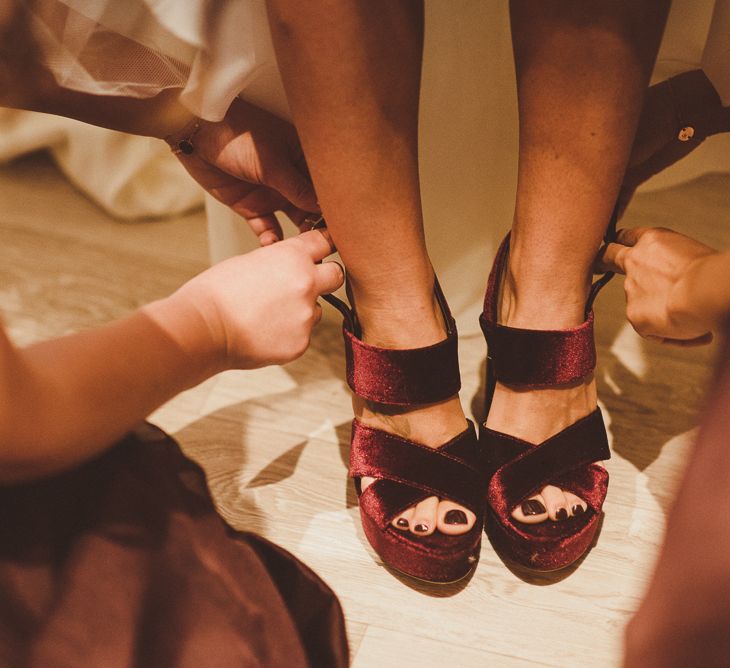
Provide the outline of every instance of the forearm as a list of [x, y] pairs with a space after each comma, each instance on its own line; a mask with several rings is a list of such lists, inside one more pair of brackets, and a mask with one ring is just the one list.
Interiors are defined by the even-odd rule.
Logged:
[[6, 93], [0, 91], [0, 104], [7, 106], [57, 115], [78, 120], [94, 125], [131, 134], [163, 138], [177, 132], [191, 122], [194, 117], [178, 100], [180, 89], [166, 89], [154, 97], [140, 99], [127, 97], [91, 95], [59, 87], [45, 70], [40, 75], [49, 79], [23, 97], [22, 101], [18, 101]]
[[702, 322], [711, 330], [718, 330], [730, 313], [730, 249], [695, 260], [677, 285], [672, 296], [672, 311], [683, 317], [689, 316], [698, 322]]
[[134, 134], [163, 138], [185, 127], [194, 116], [178, 102], [179, 89], [168, 89], [154, 97], [143, 99], [115, 96], [90, 95], [61, 87], [42, 62], [42, 56], [29, 27], [26, 14], [19, 6], [11, 4], [8, 8], [10, 15], [0, 22], [0, 106], [43, 112], [68, 117], [102, 127]]
[[210, 349], [204, 323], [194, 311], [186, 308], [174, 297], [152, 304], [124, 319], [96, 329], [15, 350], [6, 339], [1, 363], [3, 400], [0, 418], [0, 482], [10, 482], [33, 478], [66, 469], [95, 455], [124, 435], [130, 428], [167, 400], [224, 368], [219, 356]]

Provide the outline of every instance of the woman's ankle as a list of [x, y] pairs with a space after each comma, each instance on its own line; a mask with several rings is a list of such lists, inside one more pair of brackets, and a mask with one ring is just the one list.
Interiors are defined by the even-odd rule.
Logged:
[[364, 304], [356, 299], [357, 305], [356, 309], [358, 320], [362, 328], [362, 337], [365, 342], [384, 348], [415, 348], [429, 346], [446, 338], [446, 328], [444, 318], [433, 292], [430, 297], [399, 303], [372, 303], [366, 300]]
[[503, 279], [499, 310], [500, 323], [508, 326], [529, 329], [564, 329], [580, 325], [585, 320], [585, 307], [590, 289], [589, 279], [581, 280], [577, 277], [573, 280], [566, 280], [558, 271], [553, 275], [561, 280], [537, 280], [531, 275], [515, 275], [509, 266]]
[[351, 300], [361, 326], [363, 341], [379, 347], [401, 349], [429, 346], [446, 338], [446, 323], [434, 290], [435, 277], [429, 265], [427, 269], [417, 270], [413, 268], [408, 272], [393, 273], [388, 277], [363, 281], [351, 278], [349, 285]]

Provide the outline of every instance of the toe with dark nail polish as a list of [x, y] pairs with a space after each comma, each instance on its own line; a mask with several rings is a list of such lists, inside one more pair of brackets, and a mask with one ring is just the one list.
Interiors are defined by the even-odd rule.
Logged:
[[454, 525], [467, 524], [467, 518], [466, 514], [462, 511], [457, 509], [452, 509], [447, 512], [444, 517], [445, 524]]
[[406, 519], [401, 517], [396, 520], [396, 525], [400, 528], [408, 528], [409, 524], [409, 523]]
[[568, 518], [568, 513], [566, 508], [560, 508], [556, 513], [556, 519], [559, 520], [564, 520]]
[[522, 511], [525, 516], [536, 515], [542, 514], [546, 512], [546, 509], [540, 501], [536, 499], [530, 499], [523, 502], [521, 506]]
[[426, 524], [420, 523], [416, 525], [415, 524], [414, 531], [415, 531], [419, 533], [425, 533], [428, 531], [428, 527]]
[[583, 514], [585, 511], [581, 504], [577, 504], [572, 507], [572, 512], [574, 516]]

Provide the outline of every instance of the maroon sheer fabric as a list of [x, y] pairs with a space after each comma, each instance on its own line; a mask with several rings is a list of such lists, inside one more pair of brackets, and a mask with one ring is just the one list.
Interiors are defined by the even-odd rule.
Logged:
[[348, 654], [341, 608], [332, 591], [309, 569], [284, 550], [255, 535], [230, 529], [215, 512], [200, 467], [184, 457], [175, 443], [156, 428], [147, 425], [144, 434], [130, 436], [102, 456], [69, 473], [31, 484], [0, 488], [0, 666], [111, 668], [133, 666], [214, 666], [218, 668], [249, 666], [348, 666]]

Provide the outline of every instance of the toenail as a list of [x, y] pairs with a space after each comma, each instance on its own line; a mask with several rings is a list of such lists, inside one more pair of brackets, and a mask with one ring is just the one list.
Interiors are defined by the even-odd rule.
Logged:
[[579, 504], [577, 504], [572, 507], [572, 511], [573, 515], [579, 515], [584, 513], [585, 509]]
[[452, 509], [447, 512], [444, 517], [445, 524], [455, 525], [460, 524], [467, 524], [467, 516], [462, 510]]
[[560, 508], [556, 513], [556, 519], [559, 520], [563, 520], [567, 519], [568, 515], [567, 509], [565, 508]]
[[428, 531], [428, 526], [425, 524], [419, 523], [414, 527], [414, 531], [421, 533], [424, 533]]
[[531, 500], [524, 501], [521, 506], [522, 511], [525, 516], [544, 514], [546, 510], [542, 503], [538, 500], [534, 499], [529, 499]]
[[396, 520], [396, 525], [401, 528], [407, 528], [409, 525], [408, 521], [404, 518], [401, 517]]

